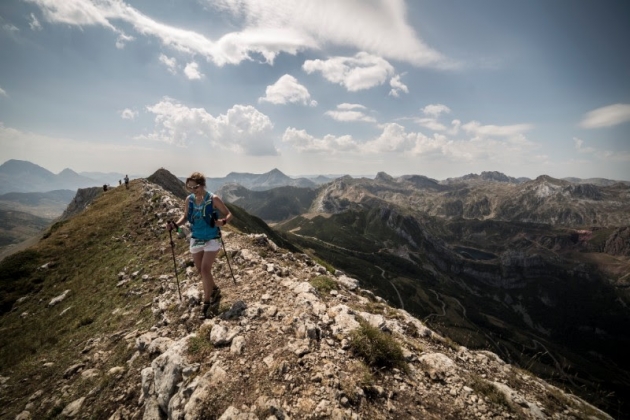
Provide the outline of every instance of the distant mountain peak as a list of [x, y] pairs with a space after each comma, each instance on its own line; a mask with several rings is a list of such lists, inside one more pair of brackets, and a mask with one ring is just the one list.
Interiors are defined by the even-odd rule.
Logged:
[[67, 174], [74, 175], [78, 175], [78, 173], [69, 168], [66, 168], [62, 170], [58, 175], [69, 175]]
[[378, 172], [375, 178], [375, 180], [390, 182], [394, 180], [394, 178], [385, 172]]

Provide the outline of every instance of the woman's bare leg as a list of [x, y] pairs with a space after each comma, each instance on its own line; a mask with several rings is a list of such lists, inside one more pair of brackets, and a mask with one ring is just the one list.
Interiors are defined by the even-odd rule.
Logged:
[[203, 302], [210, 302], [211, 291], [215, 288], [215, 285], [212, 273], [212, 267], [218, 253], [218, 251], [203, 251], [192, 255], [196, 267], [201, 276], [204, 294]]

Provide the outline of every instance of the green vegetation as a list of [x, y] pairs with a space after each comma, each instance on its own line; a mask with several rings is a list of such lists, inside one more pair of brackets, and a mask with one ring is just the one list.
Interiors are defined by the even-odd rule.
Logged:
[[[127, 189], [115, 189], [98, 197], [87, 210], [68, 221], [55, 224], [47, 236], [29, 249], [11, 255], [0, 262], [0, 329], [2, 336], [0, 343], [0, 375], [10, 377], [33, 377], [41, 379], [25, 383], [20, 389], [10, 390], [0, 397], [0, 404], [6, 407], [8, 403], [32, 394], [38, 389], [53, 389], [65, 370], [82, 357], [81, 351], [92, 337], [105, 336], [131, 329], [148, 329], [153, 322], [153, 316], [150, 310], [139, 311], [136, 317], [118, 316], [115, 311], [137, 310], [151, 303], [151, 295], [131, 292], [142, 279], [133, 279], [122, 287], [117, 287], [119, 272], [131, 273], [142, 268], [152, 278], [172, 271], [171, 256], [158, 250], [169, 242], [167, 236], [157, 237], [142, 210], [146, 204], [140, 192], [133, 188]], [[107, 345], [106, 350], [123, 356], [124, 360], [110, 359], [104, 370], [129, 359], [127, 343], [121, 341]], [[52, 299], [62, 294], [65, 290], [69, 291], [64, 301], [56, 305], [49, 306]], [[55, 364], [42, 372], [43, 357]]]
[[209, 328], [203, 326], [198, 332], [196, 336], [191, 337], [188, 341], [188, 345], [187, 352], [190, 357], [190, 360], [195, 363], [200, 363], [207, 359], [210, 355], [214, 349], [214, 347], [210, 340], [209, 335]]
[[482, 397], [487, 398], [493, 403], [503, 406], [511, 411], [515, 414], [521, 412], [518, 410], [514, 410], [514, 408], [506, 397], [504, 393], [499, 390], [495, 385], [473, 373], [470, 377], [470, 386], [476, 393]]
[[350, 343], [352, 351], [358, 356], [363, 359], [368, 366], [375, 368], [397, 368], [406, 371], [408, 368], [399, 343], [395, 340], [393, 336], [382, 331], [377, 328], [372, 326], [364, 320], [359, 319], [360, 327], [355, 330], [351, 333], [351, 339]]
[[332, 290], [339, 288], [337, 282], [328, 276], [322, 275], [314, 278], [310, 280], [311, 285], [313, 285], [318, 292], [323, 293], [328, 293]]

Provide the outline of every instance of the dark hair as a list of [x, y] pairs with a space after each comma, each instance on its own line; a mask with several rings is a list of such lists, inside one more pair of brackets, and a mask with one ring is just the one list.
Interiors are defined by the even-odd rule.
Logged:
[[186, 179], [186, 184], [187, 186], [190, 181], [195, 181], [198, 185], [201, 185], [205, 187], [206, 183], [206, 181], [205, 177], [202, 173], [198, 172], [194, 172], [191, 176]]

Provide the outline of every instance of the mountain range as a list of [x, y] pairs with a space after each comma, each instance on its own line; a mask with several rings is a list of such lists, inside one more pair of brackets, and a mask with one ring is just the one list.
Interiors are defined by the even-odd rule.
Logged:
[[68, 168], [64, 169], [60, 173], [56, 174], [40, 166], [27, 161], [11, 159], [0, 165], [0, 194], [12, 192], [20, 192], [24, 193], [37, 192], [47, 192], [55, 190], [75, 190], [78, 188], [101, 186], [105, 184], [118, 185], [118, 181], [123, 179], [124, 174], [91, 172], [80, 174]]
[[[628, 413], [623, 393], [627, 378], [627, 297], [615, 293], [589, 264], [576, 265], [564, 259], [567, 245], [588, 252], [589, 235], [581, 232], [573, 243], [570, 229], [537, 224], [430, 216], [379, 198], [379, 189], [392, 190], [395, 180], [382, 174], [374, 180], [338, 180], [319, 191], [315, 201], [325, 210], [292, 217], [271, 227], [233, 203], [226, 203], [236, 217], [223, 231], [223, 246], [213, 272], [224, 293], [216, 318], [199, 321], [200, 283], [185, 241], [173, 240], [164, 229], [165, 221], [181, 213], [182, 183], [164, 170], [146, 179], [133, 179], [129, 188], [79, 190], [65, 217], [48, 228], [40, 242], [0, 262], [0, 418], [193, 419], [286, 419], [290, 418], [381, 419], [503, 418], [530, 419], [623, 419]], [[497, 249], [481, 248], [484, 238]], [[451, 243], [458, 234], [460, 249]]]
[[587, 393], [604, 403], [606, 391], [618, 399], [630, 394], [630, 366], [623, 350], [629, 345], [630, 304], [630, 185], [622, 182], [592, 184], [578, 183], [542, 176], [532, 180], [514, 179], [498, 173], [485, 173], [481, 176], [467, 176], [442, 182], [419, 175], [395, 177], [380, 172], [374, 179], [343, 177], [314, 189], [278, 189], [262, 192], [249, 192], [242, 188], [225, 187], [219, 192], [225, 199], [266, 220], [289, 241], [362, 280], [362, 284], [397, 307], [404, 308], [425, 321], [432, 327], [468, 347], [490, 349], [509, 361], [546, 377], [552, 377], [579, 393]]

